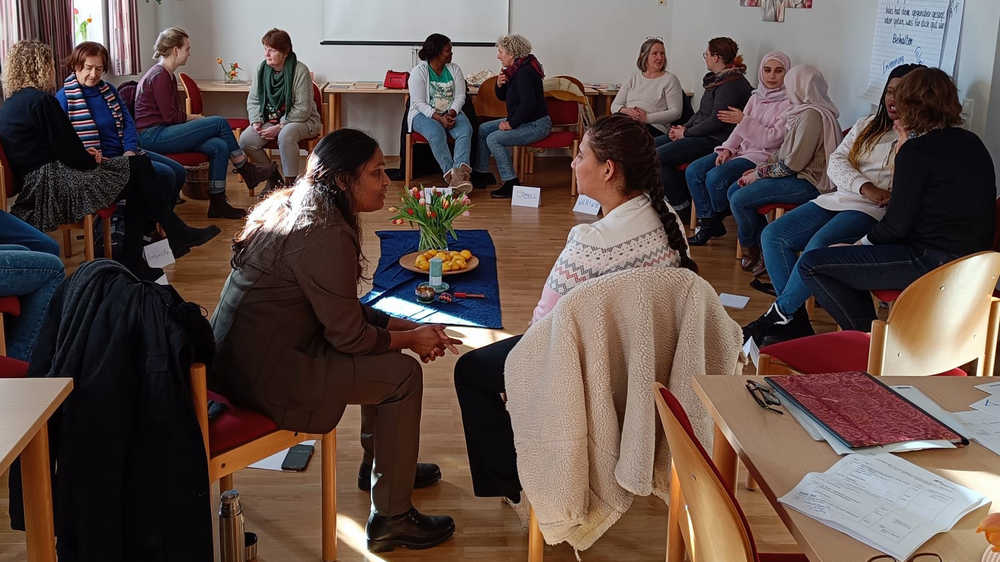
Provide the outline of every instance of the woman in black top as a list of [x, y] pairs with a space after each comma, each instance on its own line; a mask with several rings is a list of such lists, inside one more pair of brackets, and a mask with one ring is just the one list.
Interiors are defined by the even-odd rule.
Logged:
[[975, 134], [959, 127], [961, 107], [954, 84], [946, 73], [933, 67], [911, 71], [898, 85], [895, 96], [898, 117], [895, 128], [899, 136], [891, 196], [884, 218], [853, 246], [837, 246], [809, 251], [800, 258], [798, 267], [803, 280], [817, 300], [834, 318], [842, 328], [867, 331], [876, 317], [869, 290], [900, 290], [930, 270], [965, 255], [991, 249], [994, 231], [996, 188], [993, 162], [987, 149]]
[[703, 55], [708, 72], [703, 78], [704, 92], [697, 112], [683, 125], [671, 127], [667, 135], [656, 138], [656, 148], [661, 167], [661, 179], [668, 202], [682, 216], [690, 216], [690, 196], [682, 172], [677, 169], [680, 165], [691, 162], [710, 153], [725, 141], [742, 117], [742, 111], [754, 90], [745, 77], [746, 66], [738, 52], [738, 44], [727, 36], [712, 39]]
[[156, 279], [163, 271], [148, 268], [141, 259], [142, 235], [148, 221], [164, 219], [173, 202], [157, 190], [142, 190], [141, 185], [151, 185], [154, 173], [149, 159], [144, 156], [103, 158], [99, 150], [85, 148], [56, 98], [51, 94], [55, 89], [55, 72], [51, 47], [40, 42], [27, 40], [16, 43], [10, 50], [4, 65], [3, 86], [9, 97], [0, 108], [0, 140], [20, 189], [11, 211], [16, 216], [42, 231], [51, 231], [61, 225], [79, 222], [86, 215], [107, 207], [124, 197], [129, 201], [126, 207], [126, 227], [122, 263], [143, 279]]
[[473, 168], [472, 181], [475, 186], [482, 187], [494, 183], [495, 179], [489, 171], [489, 154], [494, 156], [503, 186], [490, 194], [495, 198], [510, 198], [514, 186], [519, 182], [514, 169], [510, 147], [530, 144], [545, 138], [551, 130], [552, 125], [545, 102], [542, 81], [544, 74], [541, 64], [531, 53], [531, 43], [522, 36], [514, 34], [502, 37], [497, 41], [498, 57], [504, 67], [496, 82], [496, 96], [506, 102], [508, 118], [490, 121], [480, 125], [478, 133], [479, 148]]

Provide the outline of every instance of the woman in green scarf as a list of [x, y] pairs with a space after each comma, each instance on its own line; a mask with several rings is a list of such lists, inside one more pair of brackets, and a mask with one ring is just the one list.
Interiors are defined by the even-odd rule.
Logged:
[[247, 101], [248, 117], [253, 126], [240, 134], [239, 145], [254, 161], [263, 162], [268, 160], [264, 148], [276, 142], [281, 158], [282, 173], [286, 185], [292, 185], [299, 172], [299, 141], [319, 136], [322, 127], [321, 118], [314, 102], [311, 73], [306, 65], [298, 60], [292, 48], [292, 42], [287, 32], [277, 29], [271, 29], [261, 38], [265, 49], [265, 57], [254, 74]]

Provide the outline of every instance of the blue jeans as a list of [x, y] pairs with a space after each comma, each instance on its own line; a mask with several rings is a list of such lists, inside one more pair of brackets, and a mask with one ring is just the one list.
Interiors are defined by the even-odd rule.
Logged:
[[25, 361], [30, 361], [33, 347], [45, 317], [46, 310], [52, 295], [64, 277], [64, 267], [59, 257], [47, 253], [31, 251], [26, 247], [18, 245], [0, 245], [0, 295], [20, 297], [21, 311], [20, 316], [5, 316], [4, 321], [8, 356]]
[[737, 226], [738, 240], [743, 247], [758, 247], [761, 232], [767, 223], [765, 218], [756, 212], [758, 208], [765, 205], [779, 203], [801, 204], [810, 201], [819, 195], [818, 190], [808, 181], [792, 176], [778, 178], [767, 178], [759, 179], [742, 188], [738, 183], [733, 183], [728, 192], [729, 203]]
[[879, 245], [869, 246], [855, 245], [812, 250], [802, 255], [798, 263], [798, 269], [804, 283], [820, 304], [844, 330], [869, 331], [876, 316], [869, 290], [901, 290], [929, 271], [960, 256], [931, 249], [919, 249], [902, 245]]
[[839, 243], [853, 243], [867, 234], [877, 220], [861, 211], [830, 211], [810, 202], [792, 210], [764, 228], [761, 237], [761, 247], [768, 274], [778, 296], [777, 303], [779, 310], [788, 317], [796, 311], [805, 303], [810, 294], [798, 271], [799, 252], [805, 252]]
[[152, 164], [157, 179], [165, 189], [172, 190], [176, 197], [179, 193], [186, 180], [186, 170], [183, 165], [174, 160], [155, 152], [147, 151], [146, 154], [149, 158]]
[[660, 166], [660, 174], [665, 197], [672, 207], [680, 209], [687, 207], [690, 201], [690, 196], [685, 183], [684, 173], [678, 170], [678, 166], [690, 163], [712, 152], [717, 143], [710, 139], [703, 137], [685, 137], [672, 142], [668, 136], [664, 135], [653, 139]]
[[511, 147], [527, 145], [541, 140], [547, 136], [551, 130], [551, 118], [547, 115], [534, 121], [524, 123], [514, 129], [507, 131], [499, 130], [499, 124], [506, 119], [499, 119], [486, 122], [480, 125], [478, 133], [478, 140], [479, 144], [476, 161], [472, 169], [479, 172], [489, 172], [489, 154], [495, 158], [501, 181], [505, 182], [515, 178], [516, 174], [513, 165]]
[[206, 154], [210, 158], [209, 183], [209, 193], [224, 193], [230, 159], [241, 159], [245, 156], [238, 144], [227, 121], [221, 117], [211, 116], [171, 125], [160, 125], [144, 129], [139, 132], [140, 145], [146, 150], [162, 153], [199, 152]]
[[730, 186], [740, 178], [744, 172], [755, 167], [755, 163], [748, 159], [736, 156], [719, 166], [715, 164], [717, 154], [713, 152], [690, 163], [685, 172], [687, 186], [695, 206], [697, 217], [702, 218], [708, 218], [722, 213], [729, 209], [727, 194]]
[[[420, 113], [415, 114], [412, 124], [412, 129], [427, 139], [433, 154], [443, 173], [463, 164], [469, 165], [472, 136], [472, 127], [467, 117], [461, 112], [457, 114], [455, 124], [451, 129], [447, 130], [438, 122]], [[450, 151], [447, 140], [448, 134], [455, 140], [454, 157]]]
[[16, 245], [30, 251], [48, 253], [58, 257], [60, 253], [59, 245], [54, 239], [17, 217], [0, 209], [0, 245], [7, 244]]

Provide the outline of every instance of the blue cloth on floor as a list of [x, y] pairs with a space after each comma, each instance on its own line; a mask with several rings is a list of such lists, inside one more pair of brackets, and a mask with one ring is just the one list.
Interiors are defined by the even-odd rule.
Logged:
[[448, 235], [448, 245], [451, 250], [467, 249], [480, 260], [477, 268], [469, 272], [444, 276], [444, 281], [450, 285], [449, 292], [482, 293], [486, 299], [456, 299], [451, 303], [434, 302], [427, 304], [418, 302], [415, 293], [415, 287], [428, 279], [428, 274], [411, 272], [399, 265], [399, 259], [406, 254], [417, 251], [420, 233], [415, 230], [402, 231], [376, 231], [381, 241], [381, 257], [373, 279], [373, 288], [360, 301], [393, 316], [408, 319], [416, 322], [500, 329], [502, 325], [496, 262], [496, 250], [487, 230], [458, 230], [458, 240]]

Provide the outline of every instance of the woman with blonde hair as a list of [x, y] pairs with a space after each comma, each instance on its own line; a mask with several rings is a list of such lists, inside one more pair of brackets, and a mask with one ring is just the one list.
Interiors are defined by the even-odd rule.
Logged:
[[249, 162], [246, 155], [237, 142], [227, 121], [221, 117], [213, 116], [193, 119], [180, 108], [175, 71], [187, 63], [191, 52], [191, 45], [187, 32], [172, 26], [160, 33], [154, 46], [154, 53], [158, 60], [138, 82], [135, 104], [135, 119], [141, 147], [160, 153], [201, 152], [210, 157], [209, 205], [208, 214], [209, 218], [223, 218], [238, 219], [245, 216], [245, 211], [230, 206], [226, 197], [226, 181], [229, 162], [233, 163], [249, 189], [264, 181], [269, 181], [269, 189], [282, 178], [273, 164], [254, 164]]
[[684, 92], [677, 77], [666, 70], [667, 60], [663, 41], [658, 38], [648, 38], [642, 43], [636, 64], [638, 68], [627, 81], [622, 84], [611, 105], [611, 113], [621, 113], [646, 125], [647, 131], [655, 137], [667, 134], [670, 124], [682, 117]]
[[497, 42], [497, 59], [501, 61], [503, 69], [497, 80], [495, 89], [497, 97], [506, 103], [508, 117], [487, 122], [480, 125], [478, 135], [479, 147], [473, 167], [472, 185], [483, 187], [494, 183], [495, 179], [489, 171], [489, 155], [494, 155], [503, 185], [491, 193], [492, 198], [511, 198], [514, 184], [519, 182], [514, 169], [511, 151], [512, 146], [528, 145], [546, 137], [551, 130], [552, 124], [545, 101], [542, 80], [544, 76], [542, 65], [531, 52], [531, 43], [521, 35], [514, 34], [501, 37]]
[[125, 238], [121, 262], [141, 278], [154, 279], [162, 275], [161, 271], [148, 268], [141, 256], [143, 230], [150, 219], [166, 224], [166, 214], [174, 200], [167, 201], [156, 191], [141, 188], [149, 183], [153, 173], [149, 159], [140, 155], [105, 158], [97, 148], [85, 148], [65, 113], [52, 93], [55, 89], [55, 70], [52, 51], [48, 44], [26, 39], [15, 44], [9, 52], [3, 68], [3, 86], [9, 97], [0, 108], [0, 141], [21, 187], [11, 213], [42, 231], [51, 231], [61, 225], [79, 222], [84, 216], [109, 206], [123, 197], [127, 197]]

